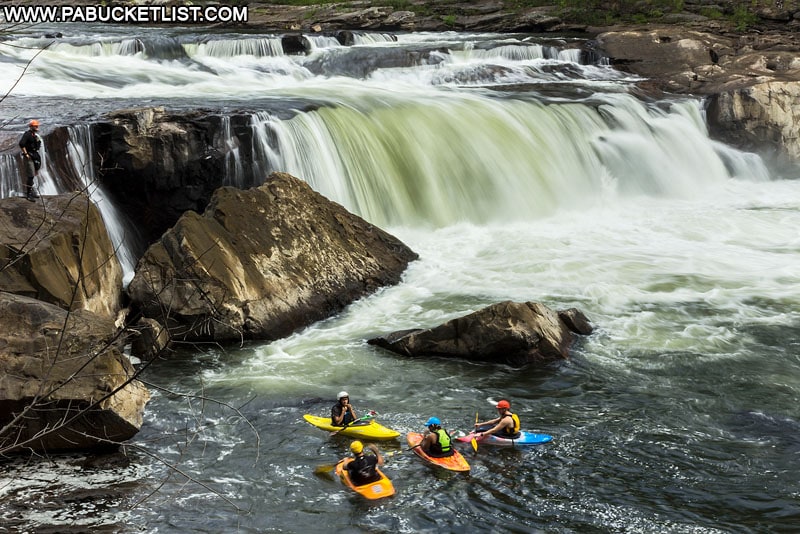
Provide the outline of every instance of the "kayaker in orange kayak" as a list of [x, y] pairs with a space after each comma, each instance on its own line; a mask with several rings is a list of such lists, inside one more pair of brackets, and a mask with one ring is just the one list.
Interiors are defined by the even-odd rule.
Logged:
[[449, 434], [445, 429], [441, 427], [441, 421], [435, 417], [430, 417], [426, 423], [427, 429], [421, 442], [420, 445], [424, 452], [432, 457], [437, 457], [441, 458], [453, 455], [453, 450], [451, 444], [451, 438]]

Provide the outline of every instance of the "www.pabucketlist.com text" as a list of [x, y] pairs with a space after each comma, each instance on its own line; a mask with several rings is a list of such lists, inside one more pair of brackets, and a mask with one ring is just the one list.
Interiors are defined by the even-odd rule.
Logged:
[[232, 23], [247, 22], [248, 17], [247, 6], [196, 6], [182, 5], [174, 6], [136, 5], [130, 6], [110, 5], [3, 5], [0, 14], [6, 23], [95, 23], [93, 22], [136, 24], [161, 23], [194, 24]]

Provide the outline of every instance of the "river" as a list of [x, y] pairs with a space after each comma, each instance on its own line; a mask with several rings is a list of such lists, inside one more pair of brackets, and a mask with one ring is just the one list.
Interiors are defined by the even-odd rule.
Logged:
[[[29, 117], [51, 124], [74, 124], [77, 135], [104, 111], [131, 105], [252, 113], [258, 171], [285, 170], [309, 182], [316, 190], [397, 236], [420, 255], [397, 284], [356, 302], [338, 315], [277, 342], [184, 348], [149, 367], [144, 376], [153, 393], [142, 429], [120, 455], [99, 464], [76, 455], [3, 463], [0, 478], [0, 521], [16, 532], [663, 532], [793, 532], [800, 523], [800, 414], [800, 179], [771, 172], [771, 162], [710, 140], [701, 101], [681, 97], [655, 101], [638, 96], [631, 78], [598, 58], [577, 53], [574, 38], [479, 34], [360, 34], [348, 48], [327, 37], [309, 36], [309, 55], [283, 55], [277, 35], [210, 33], [178, 28], [145, 29], [59, 26], [61, 37], [40, 54], [3, 105], [12, 119], [5, 129], [22, 132]], [[473, 468], [467, 476], [427, 468], [397, 440], [380, 444], [398, 494], [376, 504], [361, 500], [322, 470], [347, 454], [350, 440], [308, 426], [302, 414], [326, 415], [341, 389], [347, 390], [357, 411], [376, 410], [381, 423], [402, 432], [420, 431], [429, 416], [438, 416], [449, 430], [468, 430], [476, 416], [491, 417], [496, 400], [508, 398], [526, 430], [552, 434], [553, 442], [528, 449], [461, 448]], [[555, 309], [580, 308], [596, 331], [577, 340], [569, 360], [542, 367], [515, 368], [442, 359], [407, 359], [366, 344], [366, 339], [401, 329], [433, 326], [502, 300], [540, 301]], [[0, 76], [3, 92], [35, 51], [0, 43]], [[41, 26], [20, 32], [13, 44], [38, 47], [50, 42]], [[14, 193], [13, 165], [1, 165], [4, 197]], [[227, 181], [240, 183], [236, 151], [232, 146]], [[43, 193], [59, 192], [59, 178], [44, 172]]]

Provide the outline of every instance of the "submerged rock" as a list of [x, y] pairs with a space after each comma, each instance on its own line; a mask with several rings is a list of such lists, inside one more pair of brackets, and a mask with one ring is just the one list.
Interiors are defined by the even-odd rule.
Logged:
[[[468, 315], [451, 320], [434, 328], [398, 331], [388, 335], [371, 339], [367, 342], [405, 356], [441, 356], [514, 365], [555, 361], [568, 358], [570, 347], [573, 341], [573, 331], [588, 335], [592, 330], [587, 319], [580, 311], [573, 309], [557, 313], [541, 303], [530, 302], [520, 303], [505, 301], [487, 307]], [[570, 319], [566, 323], [561, 317]]]
[[245, 191], [227, 187], [217, 189], [203, 216], [189, 211], [145, 253], [128, 288], [132, 301], [145, 315], [166, 324], [173, 339], [217, 341], [251, 339], [274, 340], [336, 313], [355, 300], [383, 286], [397, 283], [406, 266], [418, 256], [397, 239], [313, 191], [305, 182], [285, 173], [273, 173], [262, 186]]

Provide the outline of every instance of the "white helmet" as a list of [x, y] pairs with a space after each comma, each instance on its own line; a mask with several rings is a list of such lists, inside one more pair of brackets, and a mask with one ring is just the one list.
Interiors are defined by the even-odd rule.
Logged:
[[349, 395], [346, 391], [342, 391], [338, 393], [337, 400], [341, 400], [342, 399], [340, 398], [349, 397]]

